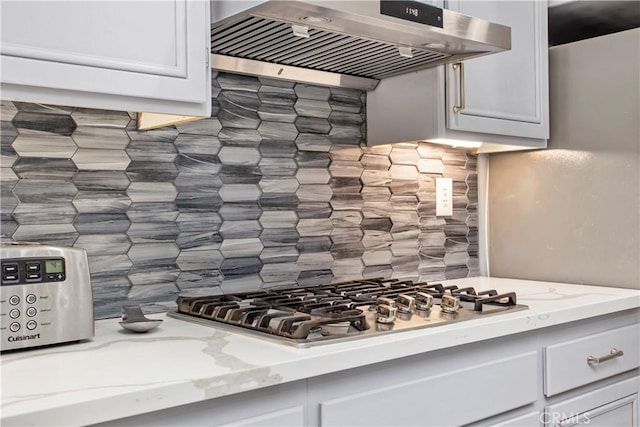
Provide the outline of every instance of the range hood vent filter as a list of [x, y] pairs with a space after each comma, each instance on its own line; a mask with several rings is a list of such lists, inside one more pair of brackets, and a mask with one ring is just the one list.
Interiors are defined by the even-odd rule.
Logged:
[[252, 16], [240, 20], [214, 27], [212, 34], [212, 53], [241, 58], [300, 67], [317, 70], [380, 80], [386, 77], [399, 74], [423, 67], [425, 63], [432, 62], [439, 63], [452, 55], [411, 47], [413, 56], [409, 57], [400, 55], [398, 45], [381, 41], [366, 39], [310, 27], [308, 39], [295, 36], [290, 23]]

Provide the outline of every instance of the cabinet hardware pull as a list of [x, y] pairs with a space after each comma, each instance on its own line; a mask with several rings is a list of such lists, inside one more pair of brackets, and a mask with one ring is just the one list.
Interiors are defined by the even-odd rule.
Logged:
[[618, 349], [612, 348], [609, 354], [599, 357], [588, 356], [587, 359], [587, 363], [590, 365], [595, 365], [617, 358], [623, 356], [623, 351]]
[[459, 69], [459, 100], [458, 105], [454, 105], [453, 108], [454, 113], [458, 113], [465, 108], [465, 100], [464, 77], [464, 65], [461, 61], [460, 63], [454, 63], [452, 66], [454, 70]]

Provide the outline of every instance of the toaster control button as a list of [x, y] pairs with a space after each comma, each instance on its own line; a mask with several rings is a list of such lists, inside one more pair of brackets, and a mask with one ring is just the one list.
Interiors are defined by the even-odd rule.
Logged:
[[8, 282], [17, 281], [18, 279], [18, 274], [16, 273], [3, 273], [2, 278], [3, 282]]
[[21, 326], [20, 325], [18, 322], [14, 322], [10, 324], [9, 328], [11, 332], [15, 332], [19, 331]]
[[40, 263], [27, 263], [26, 266], [27, 271], [32, 272], [40, 272]]
[[2, 272], [5, 273], [17, 273], [18, 271], [18, 265], [16, 264], [3, 264], [2, 267]]
[[37, 313], [37, 309], [34, 307], [28, 307], [26, 311], [26, 315], [29, 317], [34, 317]]
[[20, 297], [16, 295], [12, 295], [9, 299], [9, 303], [14, 306], [20, 303]]
[[20, 310], [13, 308], [15, 309], [10, 310], [9, 314], [10, 318], [15, 319], [19, 317], [20, 315]]
[[26, 302], [30, 304], [32, 304], [36, 302], [37, 298], [34, 294], [28, 294], [26, 297]]
[[31, 281], [40, 280], [42, 277], [40, 272], [33, 272], [31, 273], [27, 273], [26, 276], [27, 280]]
[[37, 326], [37, 322], [34, 320], [29, 320], [26, 325], [27, 329], [32, 330], [36, 328]]

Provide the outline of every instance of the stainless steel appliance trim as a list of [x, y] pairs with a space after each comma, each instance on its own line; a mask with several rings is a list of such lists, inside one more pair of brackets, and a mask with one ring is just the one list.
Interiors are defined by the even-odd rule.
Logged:
[[212, 68], [219, 71], [236, 72], [255, 76], [287, 80], [319, 85], [341, 87], [345, 87], [367, 91], [375, 89], [378, 83], [378, 80], [309, 69], [232, 57], [224, 55], [212, 54], [211, 59]]
[[187, 321], [198, 324], [273, 342], [300, 348], [306, 348], [335, 343], [347, 342], [356, 339], [361, 339], [375, 337], [382, 335], [420, 329], [438, 327], [444, 327], [449, 324], [478, 319], [488, 316], [503, 315], [516, 311], [527, 310], [529, 306], [518, 304], [503, 310], [484, 312], [476, 312], [465, 310], [452, 314], [442, 312], [439, 306], [432, 307], [428, 322], [418, 316], [413, 316], [412, 320], [395, 329], [393, 324], [386, 325], [382, 324], [376, 324], [377, 311], [368, 311], [368, 306], [360, 307], [366, 314], [370, 328], [359, 333], [342, 336], [332, 335], [311, 340], [307, 339], [294, 339], [278, 335], [269, 334], [261, 331], [217, 321], [176, 312], [168, 312], [167, 316], [173, 318]]
[[[212, 53], [256, 61], [266, 62], [375, 79], [379, 79], [483, 55], [511, 49], [511, 28], [441, 8], [443, 28], [419, 23], [380, 14], [379, 1], [320, 1], [314, 0], [280, 1], [263, 1], [252, 7], [227, 1], [218, 2], [216, 17], [220, 18], [212, 26]], [[292, 24], [308, 27], [308, 38], [297, 37], [292, 30]], [[411, 55], [400, 55], [399, 48], [411, 51]], [[243, 68], [225, 68], [231, 72], [243, 72]]]
[[[51, 258], [63, 258], [65, 266], [64, 273], [66, 277], [61, 281], [45, 281], [41, 280], [28, 283], [4, 284], [0, 287], [0, 313], [1, 335], [0, 351], [13, 350], [76, 341], [93, 337], [95, 332], [92, 288], [87, 254], [84, 249], [72, 247], [61, 247], [29, 243], [7, 243], [0, 246], [0, 258], [4, 261], [19, 260], [39, 262]], [[11, 320], [8, 314], [12, 308], [18, 308], [22, 313], [18, 319]], [[21, 326], [17, 331], [10, 330], [8, 322], [15, 322]], [[14, 305], [9, 298], [16, 296], [18, 301]], [[28, 326], [28, 321], [34, 321], [34, 329]], [[35, 310], [32, 316], [26, 311], [31, 308]]]

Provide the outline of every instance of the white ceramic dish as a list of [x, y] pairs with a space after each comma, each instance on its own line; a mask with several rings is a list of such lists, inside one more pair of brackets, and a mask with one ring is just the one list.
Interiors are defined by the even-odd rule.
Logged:
[[125, 329], [135, 332], [146, 332], [151, 330], [157, 327], [162, 322], [162, 318], [158, 320], [148, 320], [131, 322], [123, 321], [118, 323]]

